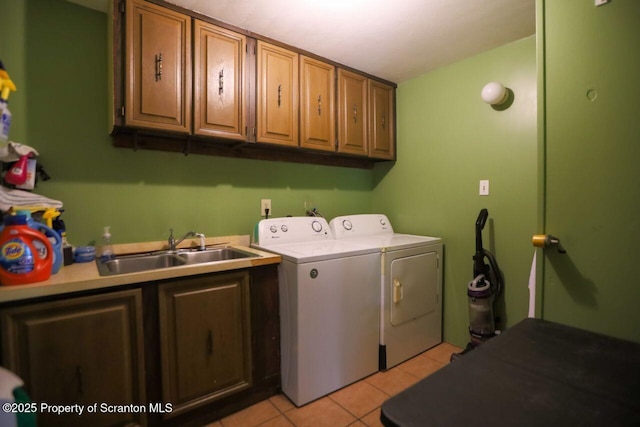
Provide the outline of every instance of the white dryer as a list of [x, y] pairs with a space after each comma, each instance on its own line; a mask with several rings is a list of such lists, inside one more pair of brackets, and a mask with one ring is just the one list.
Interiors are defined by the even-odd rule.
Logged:
[[442, 271], [443, 245], [442, 238], [394, 233], [392, 226], [384, 214], [365, 214], [338, 217], [330, 221], [330, 227], [336, 239], [376, 247], [381, 253], [381, 261], [377, 271], [380, 276], [380, 292], [381, 310], [379, 332], [379, 368], [384, 371], [442, 342], [442, 297], [443, 275]]
[[254, 247], [279, 254], [283, 259], [278, 268], [281, 334], [281, 364], [282, 390], [298, 407], [378, 371], [379, 315], [380, 311], [378, 266], [380, 262], [380, 252], [363, 243], [334, 240], [326, 219], [314, 217], [289, 217], [263, 220], [258, 224]]

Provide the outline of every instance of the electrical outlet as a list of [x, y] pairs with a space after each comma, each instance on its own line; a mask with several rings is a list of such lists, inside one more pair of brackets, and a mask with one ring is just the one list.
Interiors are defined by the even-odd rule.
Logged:
[[595, 0], [595, 6], [601, 6], [609, 2], [609, 0]]
[[480, 180], [479, 185], [479, 195], [489, 195], [489, 180]]
[[304, 211], [305, 215], [308, 215], [308, 211], [309, 212], [315, 207], [313, 202], [311, 201], [305, 201], [304, 204]]
[[261, 199], [261, 215], [262, 217], [266, 217], [266, 211], [268, 208], [269, 212], [270, 216], [272, 212], [271, 209], [271, 199]]

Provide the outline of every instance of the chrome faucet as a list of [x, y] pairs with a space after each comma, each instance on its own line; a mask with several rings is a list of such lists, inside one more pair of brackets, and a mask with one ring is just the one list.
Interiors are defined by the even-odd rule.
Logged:
[[186, 234], [176, 241], [173, 235], [173, 229], [170, 229], [170, 235], [168, 239], [168, 243], [169, 249], [170, 251], [174, 251], [176, 250], [176, 246], [178, 245], [184, 240], [189, 237], [193, 237], [197, 234], [193, 231], [190, 231], [186, 233]]
[[201, 233], [196, 233], [195, 236], [200, 238], [200, 244], [199, 251], [204, 251], [206, 248], [205, 239], [205, 235]]

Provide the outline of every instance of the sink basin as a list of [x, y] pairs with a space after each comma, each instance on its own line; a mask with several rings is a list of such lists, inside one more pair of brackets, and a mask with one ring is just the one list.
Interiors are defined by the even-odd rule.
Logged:
[[187, 264], [196, 264], [214, 262], [237, 259], [252, 257], [256, 257], [257, 255], [235, 249], [229, 248], [216, 248], [218, 249], [213, 249], [201, 251], [194, 251], [180, 252], [177, 254], [180, 259], [185, 259]]
[[232, 248], [224, 247], [220, 248], [208, 249], [203, 251], [189, 250], [170, 251], [130, 255], [124, 255], [116, 256], [116, 258], [105, 262], [95, 259], [100, 276], [105, 276], [146, 271], [187, 265], [213, 263], [245, 258], [258, 257], [258, 255]]

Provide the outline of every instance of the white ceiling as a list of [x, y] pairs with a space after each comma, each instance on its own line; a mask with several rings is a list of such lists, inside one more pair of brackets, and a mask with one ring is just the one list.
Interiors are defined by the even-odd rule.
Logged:
[[[535, 0], [276, 0], [168, 0], [169, 2], [313, 53], [331, 60], [397, 83], [417, 76], [431, 70], [528, 36], [535, 33]], [[100, 10], [106, 10], [106, 0], [69, 0]]]

